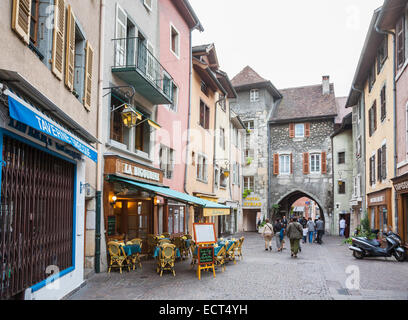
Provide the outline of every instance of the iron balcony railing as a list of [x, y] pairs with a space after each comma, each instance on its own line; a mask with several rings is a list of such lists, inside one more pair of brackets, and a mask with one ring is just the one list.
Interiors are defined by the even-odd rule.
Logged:
[[154, 87], [172, 101], [173, 101], [172, 90], [173, 79], [148, 48], [140, 38], [136, 37], [129, 37], [127, 38], [113, 39], [114, 45], [114, 62], [113, 71], [120, 71], [127, 70], [132, 71], [136, 69], [142, 74], [147, 81], [154, 85]]

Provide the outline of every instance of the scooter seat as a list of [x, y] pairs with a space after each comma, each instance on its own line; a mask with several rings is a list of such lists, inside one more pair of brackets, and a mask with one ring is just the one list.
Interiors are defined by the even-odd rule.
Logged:
[[366, 241], [372, 245], [378, 247], [382, 246], [381, 245], [381, 244], [378, 240], [374, 239], [370, 240], [367, 239]]

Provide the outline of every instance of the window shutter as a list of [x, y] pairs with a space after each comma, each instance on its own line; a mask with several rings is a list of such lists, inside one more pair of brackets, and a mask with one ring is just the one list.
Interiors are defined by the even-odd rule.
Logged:
[[293, 174], [293, 153], [291, 153], [290, 156], [290, 174]]
[[377, 129], [377, 110], [376, 103], [375, 101], [373, 108], [373, 117], [374, 129], [374, 133]]
[[309, 153], [303, 153], [303, 172], [304, 174], [308, 174], [310, 173], [309, 162]]
[[84, 105], [88, 110], [91, 108], [92, 96], [92, 91], [93, 69], [93, 59], [94, 51], [90, 44], [89, 45], [89, 41], [87, 41], [86, 44], [86, 54], [85, 75], [85, 79], [84, 100]]
[[381, 162], [382, 162], [382, 179], [385, 180], [386, 180], [387, 176], [386, 159], [387, 159], [386, 152], [386, 145], [384, 145], [381, 152], [382, 154]]
[[29, 44], [30, 34], [30, 28], [31, 12], [32, 0], [13, 0], [12, 24], [12, 28], [17, 34], [24, 42], [24, 43]]
[[68, 5], [67, 15], [66, 38], [66, 50], [65, 73], [65, 85], [73, 92], [74, 81], [75, 63], [75, 18], [74, 14], [70, 5]]
[[326, 152], [322, 152], [321, 156], [322, 166], [322, 174], [326, 174], [327, 172], [327, 154]]
[[279, 154], [274, 154], [274, 164], [273, 162], [274, 170], [273, 168], [274, 175], [278, 175], [279, 173]]
[[377, 179], [378, 181], [382, 181], [382, 150], [380, 147], [377, 152]]
[[59, 80], [63, 80], [64, 58], [64, 43], [65, 36], [64, 38], [65, 32], [65, 0], [55, 0], [54, 25], [53, 38], [52, 61], [52, 71]]
[[290, 123], [289, 126], [289, 136], [290, 138], [294, 138], [295, 136], [295, 127], [294, 123]]
[[310, 137], [310, 123], [305, 123], [305, 137]]

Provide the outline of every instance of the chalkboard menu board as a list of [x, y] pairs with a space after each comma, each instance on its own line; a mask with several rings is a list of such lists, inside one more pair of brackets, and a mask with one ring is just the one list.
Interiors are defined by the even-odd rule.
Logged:
[[107, 233], [108, 231], [108, 236], [110, 236], [115, 235], [116, 231], [116, 216], [108, 216], [108, 228]]
[[198, 263], [199, 265], [214, 264], [214, 247], [199, 247], [198, 250], [198, 256], [199, 260]]

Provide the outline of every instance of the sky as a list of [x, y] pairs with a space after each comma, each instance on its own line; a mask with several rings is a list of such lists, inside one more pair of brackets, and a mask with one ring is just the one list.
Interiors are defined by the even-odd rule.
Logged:
[[204, 32], [193, 31], [193, 45], [214, 43], [217, 53], [221, 69], [227, 73], [231, 79], [248, 65], [263, 77], [270, 81], [279, 89], [317, 84], [321, 83], [323, 75], [328, 75], [335, 86], [336, 97], [348, 96], [373, 12], [383, 4], [383, 0], [236, 0], [189, 0], [204, 28]]

